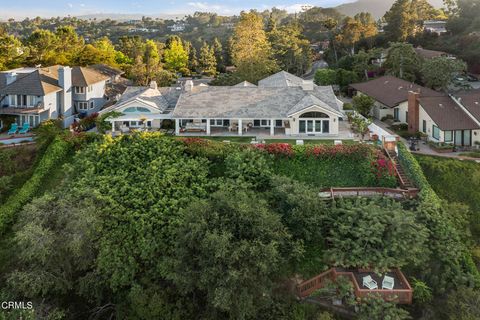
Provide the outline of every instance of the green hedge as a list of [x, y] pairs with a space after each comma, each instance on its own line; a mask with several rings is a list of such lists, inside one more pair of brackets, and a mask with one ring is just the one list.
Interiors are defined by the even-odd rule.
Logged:
[[398, 157], [399, 161], [409, 178], [420, 190], [419, 198], [424, 202], [427, 202], [435, 206], [440, 206], [440, 199], [434, 191], [425, 176], [421, 167], [414, 157], [411, 153], [403, 143], [398, 143]]
[[5, 204], [0, 207], [0, 233], [3, 234], [11, 223], [13, 222], [16, 214], [29, 201], [38, 193], [46, 177], [50, 175], [55, 168], [62, 164], [65, 158], [72, 149], [72, 145], [61, 138], [57, 137], [48, 147], [44, 155], [36, 167], [30, 179], [19, 189], [12, 194], [8, 199]]

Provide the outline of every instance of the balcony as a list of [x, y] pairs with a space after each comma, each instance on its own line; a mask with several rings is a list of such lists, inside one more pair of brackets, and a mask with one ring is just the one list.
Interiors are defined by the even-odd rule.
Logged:
[[3, 105], [0, 109], [0, 114], [7, 115], [20, 115], [37, 114], [42, 112], [45, 110], [43, 104], [44, 103], [39, 103], [34, 106], [15, 106]]

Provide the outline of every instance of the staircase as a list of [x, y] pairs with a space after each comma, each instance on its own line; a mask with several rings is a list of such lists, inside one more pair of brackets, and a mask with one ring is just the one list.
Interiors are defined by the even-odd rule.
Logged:
[[393, 162], [395, 166], [395, 170], [397, 175], [400, 182], [400, 186], [405, 189], [412, 189], [416, 188], [409, 178], [407, 174], [405, 172], [398, 159], [396, 152], [392, 150], [386, 150], [385, 148], [385, 151], [388, 156]]

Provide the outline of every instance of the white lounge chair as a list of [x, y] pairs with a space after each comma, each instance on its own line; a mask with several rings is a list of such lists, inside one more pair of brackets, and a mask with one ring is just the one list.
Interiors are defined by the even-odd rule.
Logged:
[[369, 275], [364, 277], [363, 278], [363, 286], [364, 286], [371, 290], [376, 289], [378, 289], [378, 286], [376, 281], [372, 279], [373, 278]]
[[382, 289], [394, 290], [394, 278], [389, 276], [385, 276], [382, 282]]
[[302, 140], [296, 140], [296, 145], [304, 145], [304, 141]]

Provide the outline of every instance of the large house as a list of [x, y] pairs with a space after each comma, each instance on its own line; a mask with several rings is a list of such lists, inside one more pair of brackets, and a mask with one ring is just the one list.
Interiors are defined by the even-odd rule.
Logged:
[[10, 115], [16, 117], [16, 122], [20, 125], [27, 123], [34, 128], [41, 122], [48, 119], [63, 119], [63, 124], [66, 128], [73, 122], [76, 115], [84, 116], [99, 111], [111, 97], [106, 94], [107, 85], [116, 79], [122, 72], [99, 65], [90, 67], [72, 67], [56, 65], [42, 68], [21, 68], [0, 72], [0, 115]]
[[163, 120], [168, 119], [175, 121], [176, 135], [187, 135], [192, 133], [204, 135], [219, 134], [232, 134], [287, 135], [336, 136], [339, 131], [339, 122], [344, 116], [341, 103], [336, 97], [331, 86], [317, 86], [311, 81], [307, 81], [283, 71], [259, 81], [258, 86], [244, 81], [236, 86], [210, 86], [203, 84], [196, 86], [189, 80], [182, 87], [172, 88], [158, 88], [154, 82], [148, 87], [129, 87], [116, 104], [101, 111], [101, 113], [116, 111], [119, 116], [107, 118], [112, 124], [112, 130], [126, 130], [137, 127], [159, 128]]
[[372, 114], [376, 119], [383, 119], [388, 115], [398, 122], [408, 124], [408, 129], [410, 133], [422, 132], [427, 135], [430, 141], [454, 144], [460, 146], [471, 146], [480, 141], [480, 90], [476, 90], [450, 95], [432, 90], [391, 76], [387, 76], [362, 83], [353, 84], [352, 87], [357, 90], [357, 95], [367, 95], [373, 98], [375, 102]]

